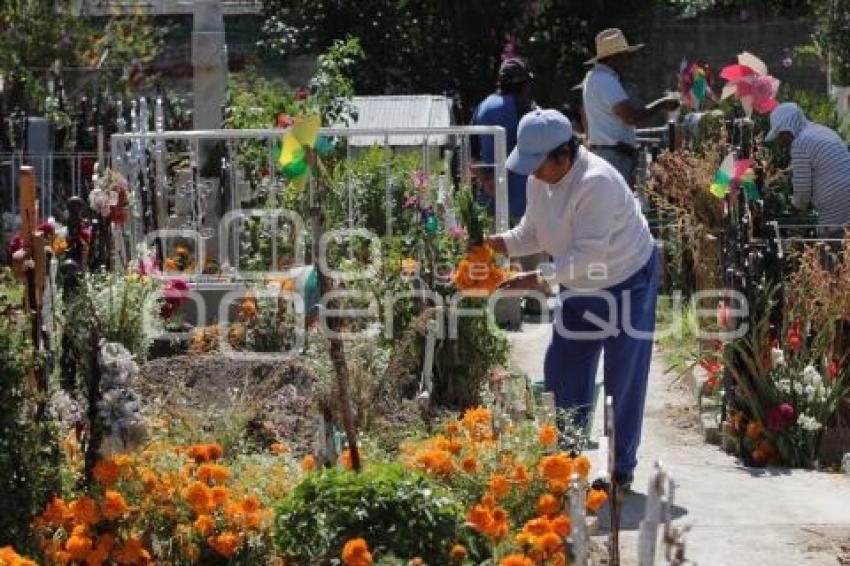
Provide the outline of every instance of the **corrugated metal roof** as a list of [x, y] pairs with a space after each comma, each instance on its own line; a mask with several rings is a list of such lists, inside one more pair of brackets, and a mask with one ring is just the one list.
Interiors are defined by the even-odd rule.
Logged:
[[[449, 97], [432, 95], [404, 95], [388, 96], [373, 96], [353, 97], [353, 103], [358, 109], [358, 120], [350, 124], [350, 128], [404, 128], [447, 127], [452, 125], [452, 101]], [[391, 135], [386, 139], [389, 146], [422, 146], [426, 141], [424, 136], [407, 136]], [[360, 147], [385, 144], [384, 136], [353, 136], [348, 140], [351, 146]], [[441, 146], [449, 143], [446, 135], [428, 136], [427, 145]]]

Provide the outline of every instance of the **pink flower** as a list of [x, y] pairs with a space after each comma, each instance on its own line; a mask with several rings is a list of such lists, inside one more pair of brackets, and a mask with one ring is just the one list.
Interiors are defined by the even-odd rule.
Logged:
[[459, 226], [453, 226], [449, 231], [450, 237], [460, 240], [467, 240], [468, 236], [465, 229]]
[[80, 228], [79, 233], [80, 239], [86, 243], [90, 243], [93, 237], [93, 232], [90, 226], [84, 226]]
[[184, 279], [172, 279], [167, 282], [162, 291], [164, 299], [164, 303], [161, 308], [160, 314], [163, 319], [169, 319], [184, 304], [188, 301], [188, 292], [190, 288], [189, 284]]
[[781, 403], [769, 409], [766, 415], [766, 422], [768, 430], [775, 431], [773, 432], [779, 431], [795, 422], [795, 409], [788, 403]]
[[23, 248], [24, 242], [22, 238], [19, 234], [16, 234], [7, 245], [7, 253], [11, 258], [15, 253]]
[[413, 183], [414, 187], [420, 190], [427, 188], [429, 183], [429, 177], [427, 173], [421, 170], [411, 171], [410, 176], [411, 182]]
[[404, 203], [404, 208], [418, 208], [418, 197], [415, 195], [410, 195], [405, 198]]

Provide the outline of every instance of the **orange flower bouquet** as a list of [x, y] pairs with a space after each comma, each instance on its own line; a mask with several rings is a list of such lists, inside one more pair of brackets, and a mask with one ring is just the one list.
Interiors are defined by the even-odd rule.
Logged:
[[508, 276], [508, 272], [496, 265], [494, 251], [488, 246], [484, 244], [470, 247], [465, 258], [460, 261], [452, 277], [453, 284], [461, 291], [484, 291], [488, 294], [492, 294], [496, 289]]

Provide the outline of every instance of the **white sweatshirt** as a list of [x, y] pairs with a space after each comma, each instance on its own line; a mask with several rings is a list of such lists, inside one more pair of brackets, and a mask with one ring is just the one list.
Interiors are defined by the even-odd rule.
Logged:
[[582, 290], [604, 289], [621, 283], [639, 271], [651, 257], [655, 244], [639, 203], [620, 174], [604, 160], [580, 147], [575, 162], [568, 173], [557, 183], [551, 186], [530, 175], [527, 184], [527, 210], [517, 227], [502, 235], [509, 256], [523, 256], [545, 251], [554, 258], [554, 281], [569, 289]]

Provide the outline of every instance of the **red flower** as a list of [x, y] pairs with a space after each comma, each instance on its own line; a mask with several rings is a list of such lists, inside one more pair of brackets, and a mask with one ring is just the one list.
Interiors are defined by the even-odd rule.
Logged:
[[792, 351], [798, 351], [802, 343], [801, 332], [801, 323], [798, 319], [792, 323], [792, 324], [789, 330], [788, 340], [789, 346]]
[[55, 226], [52, 222], [48, 221], [43, 221], [37, 225], [36, 230], [41, 232], [45, 234], [54, 235], [56, 230]]
[[833, 359], [830, 363], [828, 368], [830, 380], [830, 383], [834, 383], [837, 377], [839, 370], [838, 363]]
[[768, 410], [766, 417], [767, 428], [772, 431], [779, 431], [795, 422], [796, 415], [793, 407], [787, 403], [781, 403]]
[[308, 98], [309, 94], [307, 90], [303, 89], [299, 89], [296, 93], [295, 95], [295, 99], [298, 100], [305, 100]]
[[181, 279], [171, 279], [163, 288], [164, 303], [161, 308], [160, 314], [163, 319], [170, 319], [180, 307], [188, 301], [188, 292], [190, 288], [189, 284], [185, 281]]
[[93, 232], [90, 226], [82, 226], [79, 231], [79, 236], [82, 241], [86, 243], [90, 243], [93, 237]]
[[10, 258], [11, 258], [14, 253], [23, 248], [24, 244], [22, 237], [17, 233], [11, 240], [7, 246], [7, 252]]

